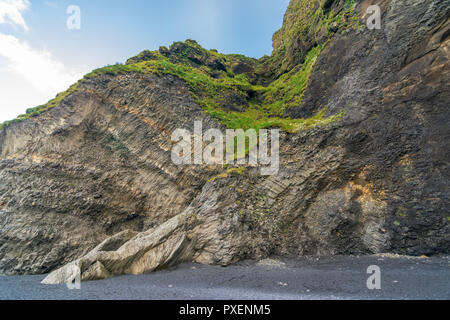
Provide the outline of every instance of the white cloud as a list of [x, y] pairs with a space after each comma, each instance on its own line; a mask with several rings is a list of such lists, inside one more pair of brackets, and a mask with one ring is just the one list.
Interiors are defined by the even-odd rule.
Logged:
[[37, 91], [43, 93], [54, 94], [66, 89], [70, 85], [82, 77], [81, 73], [74, 72], [68, 69], [63, 63], [52, 58], [50, 52], [43, 50], [38, 50], [31, 47], [25, 42], [21, 41], [13, 36], [0, 33], [0, 55], [7, 59], [7, 68], [24, 77], [29, 82], [30, 82]]
[[49, 99], [49, 96], [45, 94], [37, 92], [35, 88], [21, 77], [11, 70], [4, 68], [0, 68], [0, 123], [6, 120], [10, 120], [15, 118], [20, 114], [25, 113], [25, 109], [46, 103]]
[[23, 11], [29, 8], [30, 4], [28, 0], [0, 0], [0, 24], [6, 23], [10, 23], [21, 26], [27, 32], [29, 29], [21, 13]]
[[[37, 49], [32, 47], [25, 41], [19, 40], [16, 36], [0, 33], [0, 122], [10, 119], [25, 111], [25, 109], [44, 103], [54, 97], [58, 93], [65, 90], [72, 84], [82, 77], [84, 72], [78, 72], [70, 69], [61, 62], [52, 57], [49, 51]], [[27, 25], [21, 14], [22, 11], [27, 9], [30, 5], [29, 0], [0, 0], [0, 24], [9, 23], [22, 27], [26, 31], [30, 30]]]

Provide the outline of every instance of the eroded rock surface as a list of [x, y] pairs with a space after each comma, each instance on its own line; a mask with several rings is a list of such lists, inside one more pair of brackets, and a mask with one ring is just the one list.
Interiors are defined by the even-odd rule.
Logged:
[[[170, 159], [170, 133], [177, 128], [193, 129], [194, 120], [202, 120], [204, 128], [226, 128], [206, 113], [190, 93], [192, 89], [174, 75], [127, 73], [116, 75], [103, 75], [90, 79], [57, 106], [21, 123], [14, 124], [0, 131], [0, 273], [44, 273], [57, 269], [45, 279], [44, 283], [63, 283], [71, 279], [79, 267], [82, 280], [100, 279], [123, 273], [144, 273], [186, 261], [226, 265], [248, 258], [261, 259], [271, 256], [395, 253], [413, 255], [448, 253], [450, 248], [449, 207], [449, 92], [449, 0], [391, 0], [381, 2], [382, 30], [369, 30], [361, 26], [337, 30], [331, 25], [331, 34], [322, 30], [319, 22], [311, 21], [312, 29], [330, 38], [317, 59], [301, 104], [287, 109], [285, 115], [295, 118], [309, 118], [326, 106], [327, 117], [343, 112], [342, 120], [293, 133], [282, 133], [280, 143], [280, 171], [274, 176], [261, 176], [259, 168], [249, 167], [242, 171], [216, 166], [175, 166]], [[293, 29], [286, 25], [275, 37], [275, 70], [270, 70], [267, 58], [259, 61], [234, 57], [232, 62], [222, 60], [211, 53], [194, 50], [186, 57], [194, 67], [209, 66], [212, 78], [224, 66], [249, 75], [254, 83], [266, 83], [283, 70], [301, 66], [304, 56], [291, 56], [314, 45], [309, 32], [295, 37], [296, 43], [287, 43], [288, 51], [281, 51], [281, 36]], [[313, 8], [326, 2], [328, 10], [345, 10], [344, 1], [318, 1], [292, 0], [290, 8], [294, 10], [310, 2]], [[364, 22], [369, 1], [358, 1], [353, 14]], [[159, 51], [175, 62], [183, 44]], [[129, 63], [155, 59], [154, 53], [144, 52]], [[229, 101], [262, 98], [250, 90], [247, 96], [239, 95]], [[284, 24], [292, 23], [295, 14], [290, 10]], [[237, 96], [235, 89], [228, 97]]]

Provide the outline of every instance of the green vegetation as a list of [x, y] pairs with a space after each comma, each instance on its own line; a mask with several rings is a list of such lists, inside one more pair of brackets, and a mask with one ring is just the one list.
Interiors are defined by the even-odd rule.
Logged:
[[348, 7], [353, 9], [356, 5], [356, 1], [354, 0], [345, 0], [345, 3]]
[[214, 181], [214, 180], [227, 178], [230, 175], [235, 174], [242, 175], [246, 169], [245, 167], [236, 167], [238, 168], [233, 168], [229, 169], [222, 173], [215, 176], [208, 180], [208, 182]]
[[[339, 120], [343, 113], [325, 119], [325, 108], [310, 119], [293, 119], [281, 117], [286, 107], [300, 105], [316, 60], [324, 46], [317, 46], [310, 51], [305, 62], [297, 72], [293, 71], [285, 75], [267, 87], [252, 85], [244, 74], [235, 75], [230, 71], [221, 71], [221, 78], [213, 78], [210, 74], [211, 70], [203, 66], [199, 68], [193, 67], [186, 63], [172, 63], [169, 58], [163, 56], [158, 52], [152, 52], [154, 59], [133, 64], [109, 66], [95, 70], [85, 78], [91, 78], [101, 74], [112, 75], [117, 75], [129, 72], [142, 73], [169, 74], [184, 80], [190, 88], [193, 96], [206, 113], [219, 120], [227, 127], [233, 129], [241, 128], [245, 130], [252, 128], [257, 130], [265, 128], [278, 127], [288, 132], [294, 132], [320, 125], [324, 125]], [[227, 97], [231, 94], [240, 96], [248, 102], [248, 106], [242, 106], [246, 111], [240, 112], [227, 110]], [[268, 103], [258, 104], [254, 99], [249, 98], [249, 92], [262, 94]], [[226, 58], [226, 56], [210, 50], [214, 55]], [[186, 59], [187, 54], [182, 54], [182, 60]]]
[[123, 142], [120, 136], [117, 137], [112, 134], [109, 134], [106, 139], [107, 144], [111, 150], [117, 152], [122, 159], [126, 159], [128, 158], [129, 150]]
[[[335, 1], [337, 0], [311, 0], [307, 1], [292, 1], [287, 10], [285, 17], [286, 20], [281, 29], [274, 34], [274, 51], [272, 55], [269, 59], [269, 63], [277, 65], [282, 72], [287, 72], [296, 64], [298, 60], [302, 61], [307, 54], [304, 48], [308, 48], [315, 43], [324, 43], [338, 30], [344, 30], [351, 27], [355, 28], [360, 26], [358, 18], [353, 15], [354, 8], [356, 4], [355, 0]], [[333, 8], [339, 12], [333, 12], [332, 8]]]
[[[259, 61], [239, 55], [226, 55], [218, 53], [216, 49], [206, 50], [193, 40], [175, 43], [168, 49], [163, 47], [158, 51], [144, 51], [135, 57], [129, 59], [126, 64], [119, 64], [108, 66], [94, 70], [77, 83], [44, 105], [28, 109], [25, 115], [20, 115], [17, 119], [0, 124], [0, 130], [12, 123], [22, 121], [38, 115], [44, 111], [56, 106], [66, 97], [81, 88], [83, 83], [90, 79], [104, 75], [115, 76], [129, 73], [152, 74], [164, 75], [169, 74], [181, 79], [187, 84], [193, 97], [206, 113], [219, 120], [227, 127], [233, 129], [260, 129], [277, 127], [287, 132], [294, 132], [338, 121], [342, 118], [344, 112], [325, 118], [326, 106], [309, 119], [292, 119], [285, 116], [286, 110], [301, 106], [315, 64], [327, 41], [336, 30], [357, 26], [357, 18], [351, 15], [355, 4], [354, 0], [346, 0], [343, 9], [336, 15], [331, 8], [332, 2], [328, 0], [294, 1], [288, 10], [289, 20], [275, 36], [273, 55]], [[247, 77], [255, 77], [255, 72], [235, 74], [231, 71], [242, 64], [249, 68], [260, 72], [262, 64], [275, 62], [286, 57], [296, 58], [297, 64], [266, 86], [256, 85], [257, 81], [250, 81]], [[307, 52], [299, 52], [299, 57], [293, 57], [289, 48], [296, 37], [305, 38], [313, 36], [318, 40], [319, 35], [325, 28], [327, 36], [315, 46]], [[302, 65], [297, 63], [303, 61]]]
[[144, 71], [139, 66], [135, 64], [127, 65], [120, 64], [116, 64], [116, 65], [107, 66], [102, 68], [97, 69], [93, 71], [85, 76], [86, 79], [90, 79], [95, 77], [101, 74], [104, 74], [114, 76], [131, 72], [143, 73]]
[[269, 114], [278, 115], [282, 115], [282, 114], [286, 108], [298, 106], [301, 104], [305, 92], [316, 61], [323, 48], [323, 45], [318, 45], [308, 52], [304, 62], [301, 66], [300, 71], [295, 69], [283, 75], [269, 86], [264, 94], [265, 97], [268, 103], [265, 107], [268, 113]]

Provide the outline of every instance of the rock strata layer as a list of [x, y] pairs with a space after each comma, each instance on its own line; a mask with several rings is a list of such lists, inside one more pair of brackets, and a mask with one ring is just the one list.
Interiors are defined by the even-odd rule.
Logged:
[[[353, 27], [344, 28], [345, 22], [322, 24], [310, 15], [309, 32], [297, 33], [304, 26], [296, 26], [296, 14], [307, 5], [336, 12], [347, 10], [346, 1], [320, 1], [292, 0], [283, 27], [274, 37], [274, 55], [257, 60], [236, 56], [223, 58], [214, 52], [201, 50], [191, 41], [160, 49], [158, 54], [147, 51], [127, 62], [128, 69], [161, 56], [175, 64], [188, 63], [190, 68], [208, 69], [212, 80], [228, 72], [247, 76], [252, 85], [265, 85], [291, 71], [301, 70], [308, 55], [298, 54], [315, 48], [314, 35], [323, 47], [315, 61], [302, 98], [284, 110], [284, 117], [309, 119], [326, 107], [326, 117], [342, 114], [341, 120], [292, 132], [282, 132], [280, 139], [280, 168], [276, 175], [262, 176], [258, 167], [178, 166], [171, 161], [171, 133], [179, 127], [193, 132], [194, 120], [202, 121], [204, 129], [213, 128], [225, 129], [227, 125], [201, 103], [193, 85], [175, 74], [133, 72], [131, 68], [122, 73], [97, 75], [84, 81], [53, 108], [0, 130], [0, 273], [50, 273], [43, 283], [66, 283], [80, 270], [82, 280], [102, 279], [123, 273], [140, 274], [188, 261], [210, 264], [228, 265], [243, 259], [262, 259], [272, 256], [373, 254], [385, 252], [420, 256], [450, 252], [449, 159], [450, 45], [449, 0], [390, 0], [379, 2], [382, 13], [381, 31], [364, 28], [367, 7], [374, 1], [357, 1], [352, 14], [342, 15]], [[244, 113], [250, 105], [269, 98], [247, 88], [241, 92], [230, 84], [230, 92], [221, 92], [225, 112]], [[292, 31], [294, 42], [285, 39]]]

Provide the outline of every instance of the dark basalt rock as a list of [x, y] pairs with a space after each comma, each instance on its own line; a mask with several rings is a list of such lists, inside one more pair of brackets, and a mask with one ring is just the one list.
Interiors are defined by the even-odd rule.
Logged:
[[[225, 265], [244, 259], [281, 255], [368, 254], [386, 252], [413, 255], [449, 254], [450, 244], [449, 125], [450, 79], [449, 56], [449, 0], [389, 0], [382, 2], [382, 30], [353, 28], [335, 31], [318, 57], [301, 104], [287, 109], [285, 115], [294, 118], [308, 118], [326, 107], [327, 116], [344, 113], [341, 121], [293, 133], [282, 133], [280, 140], [280, 170], [276, 176], [260, 176], [258, 168], [249, 167], [239, 173], [216, 166], [175, 166], [170, 159], [171, 132], [177, 128], [193, 129], [194, 120], [202, 120], [204, 129], [226, 127], [205, 113], [193, 98], [186, 83], [171, 75], [130, 73], [98, 76], [82, 83], [81, 88], [63, 99], [59, 105], [38, 115], [0, 130], [0, 273], [44, 273], [66, 265], [48, 279], [48, 284], [62, 281], [74, 265], [81, 264], [85, 279], [101, 278], [124, 272], [145, 272], [187, 261]], [[297, 34], [288, 43], [283, 37], [296, 28], [297, 9], [309, 4], [311, 10], [324, 3], [327, 10], [347, 10], [345, 1], [320, 1], [292, 0], [282, 29], [274, 37], [274, 55], [257, 60], [235, 55], [224, 60], [212, 50], [200, 50], [192, 40], [160, 48], [159, 53], [174, 62], [181, 61], [195, 68], [210, 67], [219, 73], [227, 71], [246, 75], [255, 83], [266, 84], [292, 68], [300, 68], [309, 47], [314, 46], [312, 35], [321, 34], [321, 25], [310, 15], [308, 32]], [[231, 90], [222, 94], [224, 110], [243, 112], [248, 100], [263, 101], [262, 93], [249, 91], [242, 96]], [[369, 1], [357, 1], [354, 13], [364, 22]], [[154, 58], [145, 51], [129, 62]]]

